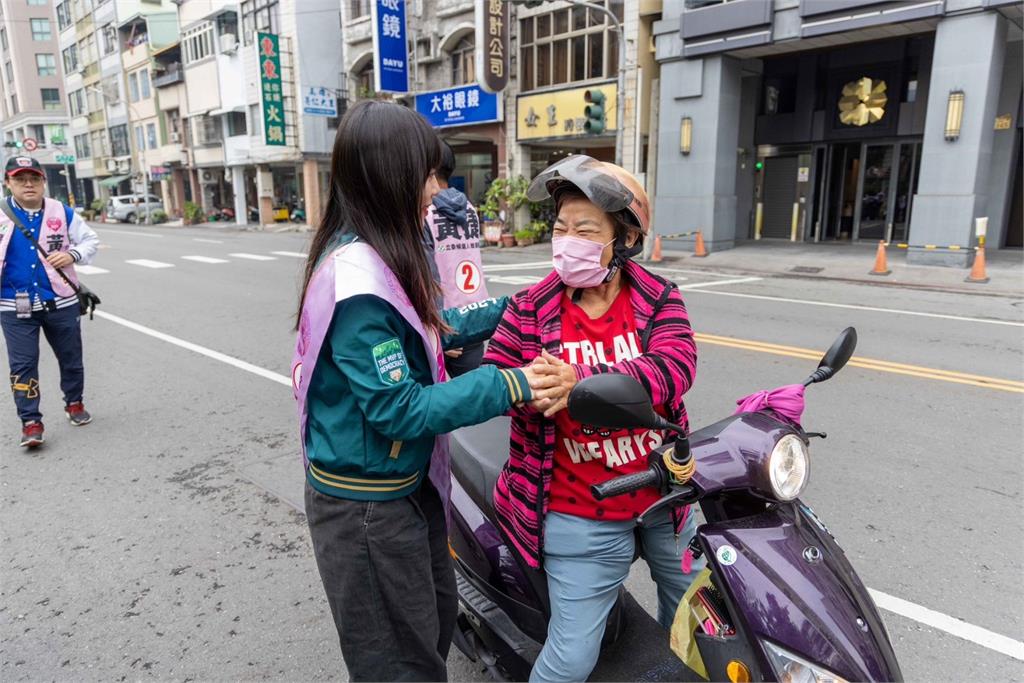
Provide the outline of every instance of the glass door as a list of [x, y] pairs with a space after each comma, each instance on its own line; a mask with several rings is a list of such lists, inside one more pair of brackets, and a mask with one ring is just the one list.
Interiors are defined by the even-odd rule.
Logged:
[[865, 144], [862, 154], [863, 162], [863, 171], [857, 209], [857, 233], [854, 239], [867, 240], [881, 240], [886, 238], [891, 206], [891, 183], [894, 160], [896, 152], [896, 144]]
[[899, 146], [899, 158], [897, 175], [890, 233], [887, 237], [887, 241], [903, 242], [907, 240], [913, 196], [916, 192], [919, 172], [919, 164], [921, 143], [904, 143]]

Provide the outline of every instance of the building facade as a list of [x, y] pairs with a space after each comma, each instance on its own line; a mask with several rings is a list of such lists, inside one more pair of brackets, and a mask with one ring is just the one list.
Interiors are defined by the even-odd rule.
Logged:
[[[188, 166], [196, 202], [208, 211], [232, 207], [238, 222], [245, 223], [250, 213], [256, 213], [260, 223], [270, 223], [296, 209], [303, 209], [310, 224], [318, 222], [326, 196], [330, 154], [338, 117], [305, 111], [308, 93], [327, 94], [336, 102], [341, 86], [340, 9], [335, 0], [246, 0], [239, 3], [204, 0], [181, 0], [178, 11], [182, 31], [180, 55], [186, 96], [185, 108]], [[265, 59], [274, 60], [275, 92], [264, 93]], [[270, 34], [276, 41], [276, 47], [262, 45], [256, 34]]]
[[75, 180], [73, 163], [65, 168], [65, 155], [70, 154], [64, 85], [61, 73], [57, 23], [53, 3], [46, 0], [0, 0], [0, 137], [3, 141], [2, 158], [21, 153], [28, 153], [37, 158], [45, 168], [50, 195], [67, 202]]
[[[148, 30], [144, 21], [130, 24], [141, 33], [121, 33], [121, 23], [154, 14], [153, 32], [168, 41], [174, 30], [174, 3], [170, 0], [57, 0], [56, 13], [72, 144], [71, 148], [76, 158], [77, 188], [83, 204], [112, 195], [123, 195], [144, 191], [146, 172], [141, 154], [146, 147], [138, 147], [131, 119], [140, 119], [139, 108], [139, 74], [135, 75], [135, 91], [130, 90], [125, 69], [125, 53], [133, 68], [145, 60], [138, 55], [148, 54], [149, 44], [141, 40]], [[146, 92], [153, 97], [147, 71]]]
[[662, 20], [655, 26], [657, 58], [662, 68], [655, 227], [662, 235], [702, 229], [710, 249], [728, 248], [744, 240], [775, 239], [809, 242], [882, 240], [906, 244], [909, 262], [965, 266], [973, 260], [976, 218], [988, 217], [988, 247], [1021, 247], [1021, 151], [1022, 15], [1020, 2], [998, 0], [934, 0], [919, 3], [849, 0], [666, 0]]

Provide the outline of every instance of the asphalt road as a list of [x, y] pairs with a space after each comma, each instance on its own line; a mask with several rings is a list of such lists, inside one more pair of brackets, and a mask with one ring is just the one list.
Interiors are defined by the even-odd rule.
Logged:
[[[104, 243], [93, 272], [82, 276], [103, 299], [102, 316], [85, 323], [87, 405], [97, 419], [85, 428], [73, 428], [63, 419], [54, 359], [44, 345], [42, 383], [48, 444], [32, 454], [17, 448], [18, 422], [10, 401], [0, 418], [0, 676], [5, 680], [76, 679], [337, 679], [346, 676], [301, 514], [302, 471], [295, 437], [294, 404], [287, 384], [295, 307], [307, 235], [96, 226]], [[830, 434], [812, 445], [813, 473], [805, 498], [828, 525], [869, 587], [905, 601], [883, 611], [907, 680], [1024, 680], [1024, 566], [1022, 361], [1024, 302], [1013, 299], [784, 278], [749, 279], [735, 275], [691, 271], [687, 261], [662, 269], [682, 286], [701, 350], [697, 382], [686, 401], [695, 427], [730, 414], [737, 398], [759, 389], [800, 381], [817, 365], [804, 350], [823, 351], [848, 324], [858, 328], [862, 364], [809, 391], [804, 426]], [[548, 272], [535, 253], [490, 250], [485, 257], [491, 294], [509, 294]], [[653, 585], [639, 564], [629, 582], [640, 603], [654, 609]], [[479, 670], [454, 650], [449, 662], [452, 680], [479, 680]], [[962, 621], [947, 624], [927, 610]]]

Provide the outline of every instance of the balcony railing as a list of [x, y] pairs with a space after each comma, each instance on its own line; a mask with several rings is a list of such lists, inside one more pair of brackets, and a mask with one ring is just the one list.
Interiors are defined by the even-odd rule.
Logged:
[[184, 74], [179, 64], [175, 64], [159, 75], [153, 77], [152, 82], [153, 86], [157, 88], [165, 87], [184, 82]]

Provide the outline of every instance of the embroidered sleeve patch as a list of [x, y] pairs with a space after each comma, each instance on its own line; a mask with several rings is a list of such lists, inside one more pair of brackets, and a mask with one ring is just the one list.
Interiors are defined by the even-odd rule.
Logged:
[[373, 347], [372, 352], [379, 377], [384, 385], [395, 385], [408, 377], [409, 369], [403, 349], [396, 337]]

